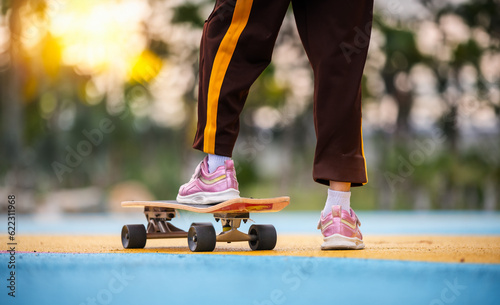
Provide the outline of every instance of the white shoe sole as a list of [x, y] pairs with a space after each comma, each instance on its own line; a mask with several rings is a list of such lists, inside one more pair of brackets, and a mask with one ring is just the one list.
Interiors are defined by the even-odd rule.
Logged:
[[232, 199], [239, 198], [239, 191], [231, 188], [224, 191], [215, 193], [205, 192], [201, 192], [194, 194], [186, 196], [182, 196], [178, 195], [176, 199], [179, 203], [192, 204], [211, 204], [218, 203]]
[[346, 237], [342, 235], [338, 234], [334, 234], [324, 238], [324, 242], [321, 246], [321, 250], [359, 250], [365, 247], [363, 241], [356, 237], [352, 238]]

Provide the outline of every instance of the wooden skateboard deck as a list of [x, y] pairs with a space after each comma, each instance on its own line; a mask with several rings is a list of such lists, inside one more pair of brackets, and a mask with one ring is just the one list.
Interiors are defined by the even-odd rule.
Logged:
[[147, 201], [125, 201], [120, 204], [124, 207], [153, 207], [177, 209], [200, 213], [253, 213], [276, 212], [280, 211], [288, 205], [290, 201], [290, 197], [279, 197], [262, 199], [244, 198], [239, 198], [233, 199], [216, 204], [209, 205], [205, 204], [186, 204], [171, 200]]

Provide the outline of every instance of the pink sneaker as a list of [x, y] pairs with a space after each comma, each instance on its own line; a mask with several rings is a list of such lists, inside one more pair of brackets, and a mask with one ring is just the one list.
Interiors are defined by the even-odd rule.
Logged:
[[364, 247], [363, 238], [359, 228], [361, 224], [357, 216], [351, 208], [349, 213], [348, 211], [344, 210], [338, 205], [334, 205], [332, 208], [332, 212], [324, 216], [322, 212], [318, 225], [318, 229], [321, 229], [324, 238], [324, 242], [321, 246], [321, 250], [345, 249], [343, 250], [354, 249], [363, 249]]
[[233, 160], [226, 160], [224, 166], [219, 166], [213, 173], [209, 173], [208, 168], [208, 157], [207, 155], [197, 167], [190, 181], [180, 187], [176, 200], [181, 203], [196, 204], [209, 204], [216, 203], [236, 198], [239, 198], [238, 182], [237, 182]]

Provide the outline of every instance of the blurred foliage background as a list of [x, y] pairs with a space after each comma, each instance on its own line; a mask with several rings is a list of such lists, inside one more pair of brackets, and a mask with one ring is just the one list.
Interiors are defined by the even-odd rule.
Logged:
[[[179, 185], [187, 181], [204, 154], [191, 149], [196, 123], [196, 110], [199, 43], [204, 20], [215, 6], [212, 0], [1, 0], [0, 29], [0, 195], [17, 194], [20, 212], [117, 211], [121, 200], [140, 199], [170, 199], [176, 196]], [[363, 80], [363, 129], [369, 177], [368, 185], [353, 190], [353, 207], [360, 209], [474, 209], [497, 210], [500, 206], [500, 0], [461, 1], [425, 0], [402, 1], [380, 0], [376, 4], [370, 50]], [[242, 196], [259, 197], [289, 194], [293, 197], [290, 209], [320, 209], [326, 197], [325, 187], [313, 183], [311, 173], [315, 139], [312, 110], [312, 73], [296, 31], [291, 11], [285, 19], [276, 45], [272, 63], [252, 87], [242, 118], [241, 133], [234, 152]]]

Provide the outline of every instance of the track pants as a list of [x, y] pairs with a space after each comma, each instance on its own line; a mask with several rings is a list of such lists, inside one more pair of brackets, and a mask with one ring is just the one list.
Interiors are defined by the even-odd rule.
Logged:
[[348, 182], [355, 186], [367, 183], [366, 166], [363, 149], [361, 118], [361, 80], [366, 59], [372, 20], [373, 0], [217, 0], [213, 11], [205, 22], [200, 49], [198, 124], [193, 147], [208, 153], [231, 157], [239, 130], [239, 116], [243, 108], [251, 85], [271, 61], [272, 52], [282, 22], [291, 1], [300, 37], [314, 72], [314, 121], [317, 140], [313, 170], [313, 179], [319, 183], [328, 184], [329, 180]]

